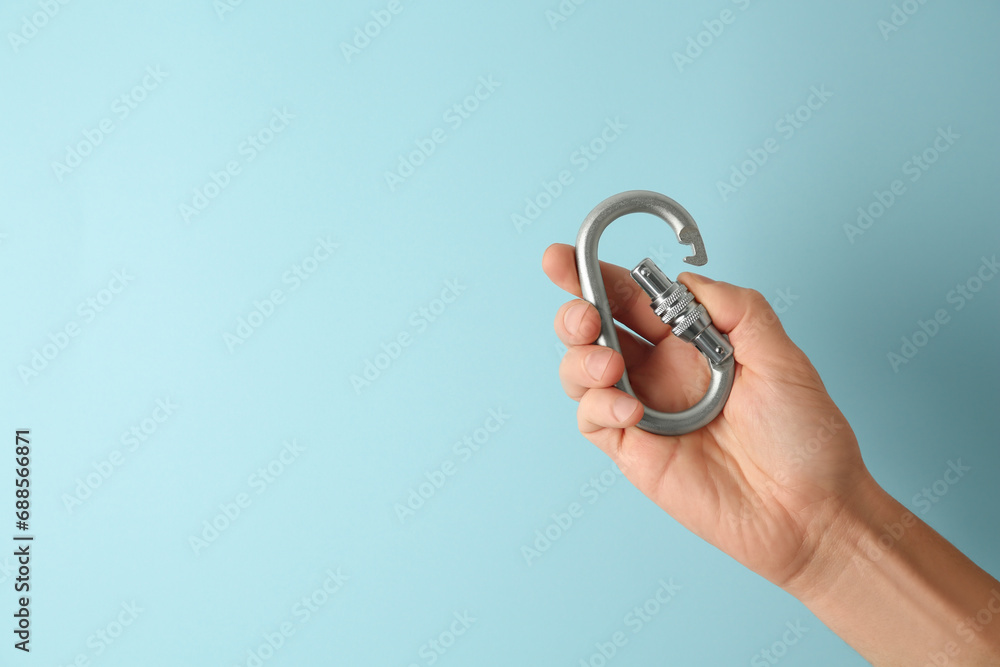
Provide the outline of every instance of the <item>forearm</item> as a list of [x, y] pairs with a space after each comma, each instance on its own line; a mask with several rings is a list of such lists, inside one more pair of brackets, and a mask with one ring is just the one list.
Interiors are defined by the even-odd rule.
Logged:
[[1000, 584], [872, 481], [837, 517], [833, 525], [824, 531], [814, 560], [804, 573], [785, 587], [811, 609], [817, 617], [876, 666], [971, 665], [1000, 665]]

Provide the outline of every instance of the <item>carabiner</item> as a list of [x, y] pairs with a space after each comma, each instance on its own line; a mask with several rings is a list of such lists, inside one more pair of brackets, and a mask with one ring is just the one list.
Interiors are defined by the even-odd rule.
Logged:
[[[710, 384], [704, 397], [692, 407], [677, 413], [660, 412], [644, 406], [644, 416], [637, 426], [649, 432], [664, 435], [679, 435], [692, 432], [710, 423], [723, 409], [733, 385], [735, 364], [730, 339], [715, 328], [705, 308], [696, 302], [684, 285], [668, 279], [650, 259], [644, 259], [631, 273], [633, 278], [652, 299], [651, 307], [664, 322], [672, 327], [673, 334], [695, 345], [707, 359], [711, 372]], [[687, 263], [700, 266], [708, 262], [703, 242], [696, 223], [685, 209], [669, 197], [650, 191], [629, 191], [612, 196], [597, 205], [584, 221], [577, 236], [575, 255], [583, 298], [597, 307], [601, 320], [601, 333], [595, 342], [622, 353], [598, 261], [598, 244], [601, 234], [615, 219], [632, 213], [643, 212], [657, 215], [671, 226], [680, 244], [693, 246], [694, 254], [684, 259]], [[625, 370], [617, 387], [635, 397]]]

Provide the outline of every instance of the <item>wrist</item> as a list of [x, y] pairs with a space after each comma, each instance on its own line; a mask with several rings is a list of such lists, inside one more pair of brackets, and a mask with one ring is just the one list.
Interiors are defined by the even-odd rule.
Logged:
[[813, 550], [805, 566], [782, 587], [802, 602], [822, 621], [875, 665], [953, 664], [958, 665], [1000, 665], [1000, 622], [972, 626], [982, 608], [991, 611], [989, 597], [1000, 588], [1000, 584], [879, 486], [867, 473], [838, 504], [825, 511], [815, 523]]
[[881, 558], [917, 519], [883, 489], [866, 470], [850, 491], [837, 499], [831, 499], [814, 520], [810, 529], [813, 535], [809, 558], [797, 573], [781, 586], [784, 590], [800, 600], [808, 607], [813, 608], [832, 596], [845, 576], [856, 576], [859, 566], [863, 569]]

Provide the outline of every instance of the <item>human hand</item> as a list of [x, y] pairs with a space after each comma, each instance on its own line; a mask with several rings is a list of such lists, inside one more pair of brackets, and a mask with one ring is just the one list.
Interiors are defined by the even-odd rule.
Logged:
[[[813, 579], [810, 569], [822, 543], [849, 504], [880, 491], [864, 465], [856, 437], [805, 354], [789, 339], [767, 300], [758, 292], [688, 273], [677, 276], [707, 310], [718, 330], [729, 335], [735, 350], [735, 381], [724, 411], [706, 427], [684, 436], [660, 436], [636, 427], [644, 412], [634, 398], [614, 387], [626, 366], [633, 389], [647, 407], [672, 413], [694, 405], [708, 387], [709, 365], [695, 347], [674, 337], [649, 306], [649, 300], [625, 269], [601, 262], [601, 269], [615, 318], [643, 338], [617, 327], [624, 356], [594, 343], [601, 330], [597, 309], [579, 298], [561, 306], [555, 319], [556, 334], [568, 348], [559, 370], [564, 391], [578, 403], [578, 426], [582, 434], [611, 457], [634, 485], [686, 527], [759, 574], [794, 593]], [[554, 243], [543, 256], [543, 270], [557, 286], [579, 297], [580, 289], [572, 246]]]

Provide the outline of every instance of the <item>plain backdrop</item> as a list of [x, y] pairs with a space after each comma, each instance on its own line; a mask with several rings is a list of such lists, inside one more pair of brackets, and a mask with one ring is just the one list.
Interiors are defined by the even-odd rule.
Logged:
[[[999, 9], [993, 2], [573, 2], [300, 2], [70, 3], [17, 0], [1, 8], [0, 281], [4, 284], [2, 426], [12, 450], [15, 428], [31, 430], [32, 655], [2, 646], [2, 664], [221, 665], [860, 665], [865, 662], [796, 601], [695, 537], [633, 489], [576, 430], [575, 405], [560, 391], [553, 315], [566, 297], [540, 272], [541, 253], [552, 242], [572, 243], [584, 216], [605, 197], [629, 189], [658, 190], [685, 205], [702, 228], [712, 277], [755, 288], [783, 307], [782, 323], [811, 358], [860, 438], [865, 459], [884, 487], [993, 574], [1000, 572], [997, 530], [999, 280], [989, 263], [1000, 250], [997, 204]], [[689, 267], [667, 225], [650, 216], [630, 216], [605, 233], [601, 258], [628, 266], [652, 255], [669, 276]], [[0, 556], [0, 607], [12, 627], [14, 563]], [[13, 451], [6, 452], [0, 497], [13, 535]], [[969, 468], [955, 483], [942, 481], [951, 463]]]

